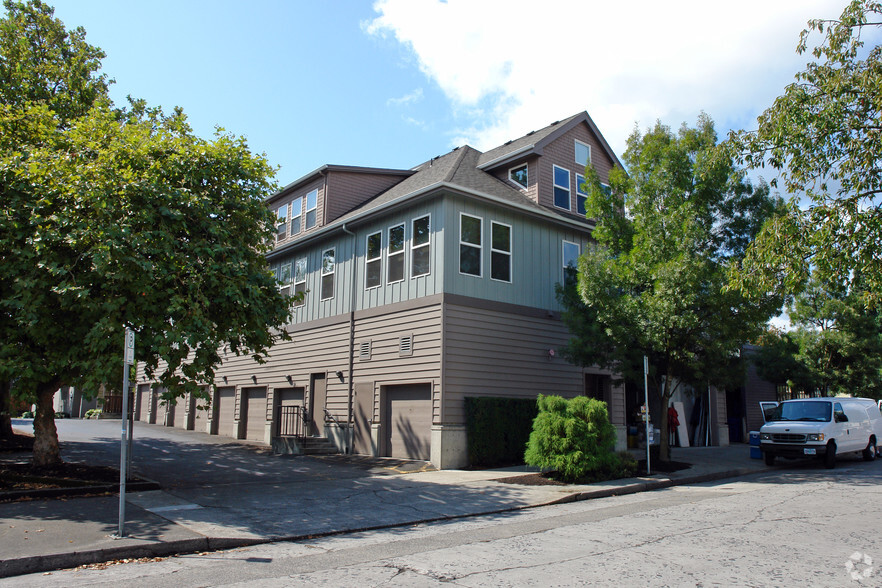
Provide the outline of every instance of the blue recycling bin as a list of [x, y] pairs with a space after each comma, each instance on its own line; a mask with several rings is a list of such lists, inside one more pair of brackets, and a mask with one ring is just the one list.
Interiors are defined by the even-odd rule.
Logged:
[[755, 446], [760, 447], [760, 435], [759, 431], [751, 431], [749, 434], [749, 446]]

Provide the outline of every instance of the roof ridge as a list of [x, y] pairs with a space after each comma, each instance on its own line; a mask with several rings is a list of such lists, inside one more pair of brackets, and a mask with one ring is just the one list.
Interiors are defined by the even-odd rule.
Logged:
[[452, 181], [463, 162], [466, 154], [469, 150], [478, 152], [480, 155], [480, 152], [466, 144], [460, 147], [458, 147], [454, 150], [457, 154], [456, 160], [444, 178], [445, 183]]

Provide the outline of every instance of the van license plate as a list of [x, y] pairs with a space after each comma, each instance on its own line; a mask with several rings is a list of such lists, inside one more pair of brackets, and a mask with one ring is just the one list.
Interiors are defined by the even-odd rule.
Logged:
[[804, 448], [804, 454], [807, 455], [816, 455], [817, 451], [816, 448]]

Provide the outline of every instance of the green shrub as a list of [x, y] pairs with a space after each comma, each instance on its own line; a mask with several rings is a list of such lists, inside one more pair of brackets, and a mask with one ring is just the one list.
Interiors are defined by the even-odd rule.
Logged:
[[615, 428], [610, 422], [605, 402], [585, 397], [576, 397], [568, 400], [561, 397], [540, 395], [537, 400], [539, 413], [535, 419], [525, 454], [526, 463], [533, 466], [554, 470], [558, 479], [571, 482], [595, 473], [615, 470], [621, 461], [613, 451], [616, 438]]
[[95, 408], [86, 411], [85, 415], [85, 419], [98, 418], [98, 415], [102, 412], [101, 409]]
[[30, 411], [24, 411], [21, 416], [21, 418], [28, 419], [34, 418], [34, 413]]
[[530, 434], [533, 421], [537, 414], [537, 406], [534, 399], [501, 398], [493, 397], [465, 397], [466, 426], [469, 464], [474, 467], [498, 467], [523, 463], [523, 452]]

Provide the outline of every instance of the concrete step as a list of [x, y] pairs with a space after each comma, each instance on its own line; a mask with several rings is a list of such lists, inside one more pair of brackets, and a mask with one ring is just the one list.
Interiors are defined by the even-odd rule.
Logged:
[[272, 447], [274, 452], [285, 454], [320, 455], [332, 455], [340, 453], [336, 446], [326, 437], [279, 437], [272, 440]]

